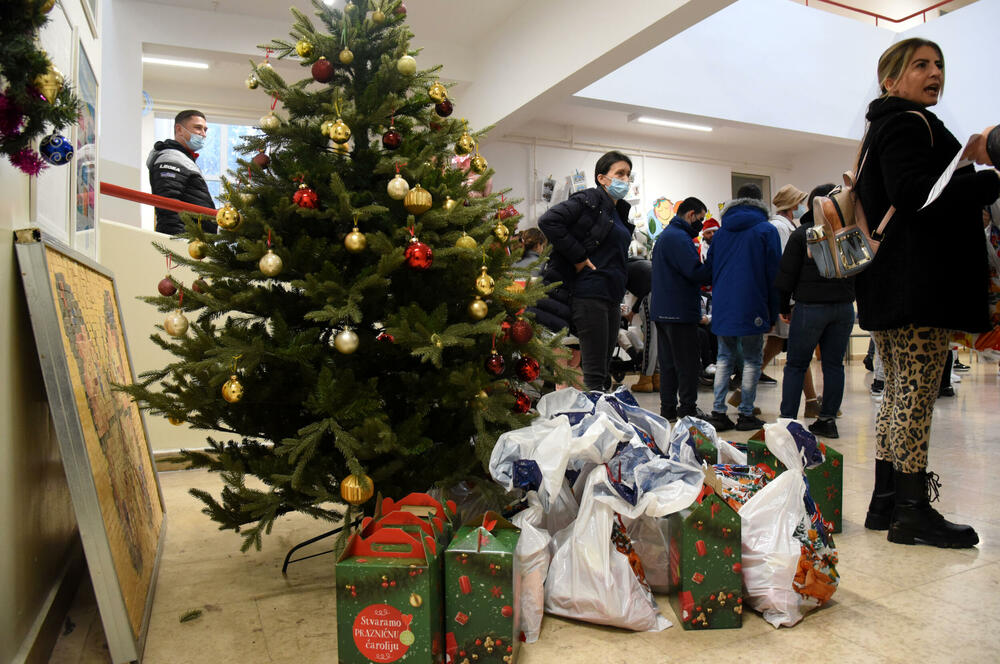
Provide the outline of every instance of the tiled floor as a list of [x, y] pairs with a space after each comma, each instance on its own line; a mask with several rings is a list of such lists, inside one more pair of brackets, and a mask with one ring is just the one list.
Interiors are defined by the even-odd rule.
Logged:
[[[520, 661], [527, 664], [599, 661], [603, 664], [683, 662], [991, 662], [1000, 648], [1000, 514], [993, 509], [1000, 496], [1000, 474], [995, 456], [1000, 452], [1000, 381], [995, 364], [974, 362], [954, 398], [940, 400], [935, 408], [930, 468], [940, 474], [943, 485], [939, 509], [955, 520], [975, 525], [982, 539], [978, 547], [966, 551], [890, 545], [883, 534], [867, 531], [862, 526], [871, 485], [873, 450], [872, 419], [877, 407], [866, 393], [871, 376], [856, 361], [848, 367], [848, 388], [839, 425], [841, 438], [833, 444], [844, 454], [845, 531], [837, 537], [842, 582], [832, 602], [794, 627], [775, 630], [754, 613], [746, 612], [742, 631], [686, 632], [676, 625], [660, 633], [633, 633], [546, 616], [540, 641], [522, 649]], [[292, 565], [286, 578], [279, 573], [282, 559], [290, 545], [324, 531], [324, 524], [299, 515], [282, 520], [265, 540], [263, 552], [239, 553], [239, 537], [216, 529], [186, 490], [194, 486], [215, 490], [220, 482], [205, 472], [184, 471], [161, 474], [169, 521], [144, 658], [146, 664], [279, 662], [300, 664], [335, 662], [337, 645], [333, 558], [322, 556]], [[59, 641], [51, 662], [90, 664], [109, 662], [101, 624], [88, 587], [83, 589], [70, 616], [74, 628]], [[757, 397], [765, 418], [776, 416], [781, 387], [761, 387]], [[202, 609], [202, 617], [184, 624], [178, 619], [190, 609]], [[638, 395], [650, 410], [659, 407], [656, 395]], [[658, 597], [663, 614], [676, 623], [666, 597]], [[699, 401], [703, 410], [710, 410], [711, 393], [702, 390]], [[736, 432], [729, 439], [744, 440], [748, 434]], [[780, 378], [780, 368], [772, 366], [768, 372]]]

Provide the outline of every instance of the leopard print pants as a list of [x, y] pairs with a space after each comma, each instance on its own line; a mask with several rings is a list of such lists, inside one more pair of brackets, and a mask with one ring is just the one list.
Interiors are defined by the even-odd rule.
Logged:
[[876, 459], [892, 461], [896, 470], [907, 473], [923, 472], [927, 466], [929, 437], [934, 404], [938, 394], [948, 346], [949, 332], [940, 328], [910, 326], [871, 333], [884, 365], [885, 377], [884, 397], [876, 422]]

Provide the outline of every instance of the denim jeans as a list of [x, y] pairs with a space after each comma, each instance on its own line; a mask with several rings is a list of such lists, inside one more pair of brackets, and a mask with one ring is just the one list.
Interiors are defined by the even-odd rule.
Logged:
[[725, 413], [729, 381], [739, 354], [739, 347], [742, 346], [743, 362], [744, 367], [741, 386], [742, 400], [737, 412], [742, 415], [753, 416], [754, 405], [758, 383], [762, 367], [764, 335], [759, 334], [739, 337], [718, 336], [718, 352], [714, 382], [714, 395], [713, 412]]
[[823, 390], [820, 418], [831, 419], [836, 416], [842, 401], [845, 382], [843, 360], [849, 341], [855, 318], [853, 302], [812, 304], [799, 302], [794, 305], [789, 333], [786, 362], [784, 370], [780, 416], [794, 419], [797, 415], [804, 378], [815, 348], [819, 345], [822, 358]]

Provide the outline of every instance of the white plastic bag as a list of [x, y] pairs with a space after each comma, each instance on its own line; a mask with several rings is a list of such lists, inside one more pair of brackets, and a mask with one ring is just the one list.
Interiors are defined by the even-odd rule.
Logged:
[[659, 611], [647, 586], [636, 575], [627, 556], [617, 550], [611, 539], [615, 518], [614, 510], [607, 504], [593, 499], [595, 485], [603, 483], [606, 471], [602, 465], [590, 471], [579, 514], [573, 525], [556, 534], [554, 541], [555, 550], [545, 583], [546, 611], [564, 617], [639, 631], [661, 631], [671, 624]]
[[804, 471], [806, 460], [788, 427], [793, 425], [789, 419], [765, 426], [765, 440], [768, 448], [788, 469], [751, 497], [739, 511], [742, 523], [742, 569], [747, 603], [775, 627], [795, 625], [806, 613], [829, 599], [836, 587], [838, 578], [835, 566], [837, 554], [832, 538], [823, 531], [823, 526], [807, 493]]
[[528, 507], [511, 518], [512, 523], [521, 530], [515, 553], [518, 563], [521, 582], [520, 609], [520, 622], [526, 643], [534, 643], [539, 637], [545, 604], [544, 586], [549, 567], [551, 557], [548, 546], [551, 538], [548, 532], [541, 525], [545, 514], [535, 492], [528, 492], [527, 497]]

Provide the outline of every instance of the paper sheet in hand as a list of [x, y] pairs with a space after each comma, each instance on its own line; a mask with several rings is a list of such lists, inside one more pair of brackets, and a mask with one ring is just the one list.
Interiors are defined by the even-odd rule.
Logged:
[[941, 194], [951, 179], [955, 171], [959, 168], [961, 168], [974, 163], [967, 157], [973, 144], [980, 135], [973, 135], [967, 142], [965, 146], [957, 153], [943, 173], [932, 188], [926, 201], [921, 210], [925, 208], [935, 201]]

